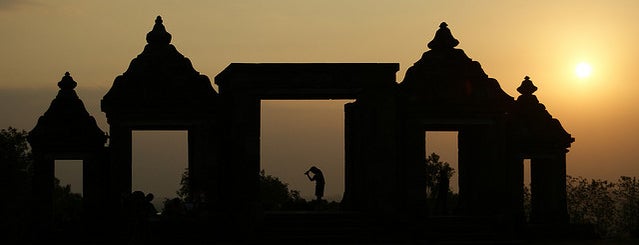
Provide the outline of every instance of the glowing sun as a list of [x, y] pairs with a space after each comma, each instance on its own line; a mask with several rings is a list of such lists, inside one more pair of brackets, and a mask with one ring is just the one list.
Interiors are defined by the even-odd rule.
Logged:
[[592, 71], [592, 68], [589, 63], [584, 62], [580, 62], [582, 63], [577, 64], [575, 70], [577, 77], [582, 78], [586, 78], [590, 76]]

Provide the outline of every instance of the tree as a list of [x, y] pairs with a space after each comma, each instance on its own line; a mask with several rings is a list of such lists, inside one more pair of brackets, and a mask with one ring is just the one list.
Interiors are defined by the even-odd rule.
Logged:
[[83, 210], [82, 197], [80, 194], [71, 192], [71, 185], [66, 185], [62, 186], [58, 178], [54, 178], [53, 200], [53, 218], [57, 225], [65, 225], [76, 224], [80, 222], [82, 218]]
[[190, 178], [188, 168], [185, 168], [184, 172], [182, 173], [180, 183], [180, 187], [178, 191], [176, 193], [178, 197], [184, 201], [191, 201], [191, 197]]
[[612, 237], [639, 236], [639, 180], [635, 177], [621, 176], [617, 182], [611, 182], [604, 180], [587, 179], [582, 177], [575, 177], [567, 176], [566, 182], [567, 190], [567, 205], [571, 223], [576, 224], [588, 224], [593, 226], [598, 236], [605, 237]]
[[7, 182], [0, 184], [0, 195], [3, 200], [0, 205], [0, 229], [17, 239], [24, 238], [27, 234], [28, 221], [30, 220], [30, 212], [27, 205], [31, 197], [31, 187], [30, 189], [32, 158], [31, 151], [26, 139], [28, 135], [26, 131], [10, 127], [6, 129], [0, 129], [0, 179]]
[[613, 192], [616, 198], [617, 206], [617, 225], [621, 232], [635, 237], [639, 237], [639, 181], [634, 177], [621, 176]]
[[[264, 170], [261, 170], [259, 177], [260, 199], [262, 202], [264, 210], [302, 209], [306, 208], [305, 206], [306, 202], [300, 195], [299, 190], [289, 190], [288, 185], [276, 177], [266, 174]], [[181, 200], [187, 202], [191, 201], [191, 192], [189, 174], [188, 169], [185, 169], [182, 175], [179, 189], [176, 193]]]
[[615, 188], [615, 184], [604, 180], [586, 179], [582, 177], [575, 177], [567, 176], [566, 186], [567, 188], [567, 206], [571, 223], [578, 224], [591, 224], [595, 226], [595, 230], [600, 236], [607, 237], [614, 236], [617, 230], [615, 218], [616, 213], [615, 204], [615, 199], [613, 195], [613, 188]]
[[30, 179], [31, 166], [33, 161], [32, 158], [31, 150], [27, 142], [27, 132], [23, 130], [18, 130], [9, 126], [9, 128], [0, 130], [0, 164], [1, 172], [5, 174], [8, 186], [15, 187], [8, 190], [10, 193], [3, 193], [3, 195], [26, 191], [15, 188], [21, 188], [28, 186]]
[[450, 167], [449, 163], [440, 161], [440, 156], [433, 152], [433, 153], [425, 158], [426, 185], [427, 196], [430, 198], [435, 198], [438, 196], [441, 182], [441, 180], [446, 179], [450, 182], [450, 178], [454, 175], [455, 170], [451, 167]]
[[301, 202], [307, 202], [300, 197], [299, 191], [295, 190], [289, 190], [287, 183], [282, 182], [279, 178], [266, 174], [264, 170], [261, 170], [259, 177], [260, 197], [263, 205], [264, 210], [278, 210], [287, 209], [291, 207], [296, 206]]
[[[31, 190], [31, 180], [33, 159], [31, 149], [27, 141], [28, 133], [24, 130], [20, 130], [10, 127], [6, 129], [0, 129], [0, 169], [1, 179], [8, 182], [2, 184], [0, 195], [4, 198], [0, 208], [1, 208], [2, 225], [1, 229], [16, 237], [22, 237], [26, 235], [28, 223], [30, 219], [31, 210], [29, 210], [29, 203], [32, 199]], [[61, 186], [58, 179], [54, 178], [53, 202], [53, 206], [54, 220], [64, 223], [79, 221], [82, 210], [82, 198], [79, 194], [71, 193], [70, 185]]]

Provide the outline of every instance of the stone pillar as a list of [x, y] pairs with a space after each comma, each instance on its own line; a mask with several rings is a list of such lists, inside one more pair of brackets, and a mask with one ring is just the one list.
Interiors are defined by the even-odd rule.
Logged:
[[96, 235], [105, 232], [109, 217], [107, 210], [115, 209], [111, 206], [109, 206], [108, 192], [109, 188], [109, 174], [108, 161], [109, 159], [106, 153], [106, 149], [103, 148], [90, 153], [87, 157], [83, 159], [83, 199], [85, 218], [89, 227], [91, 232]]
[[482, 183], [481, 178], [483, 160], [481, 154], [484, 147], [480, 136], [476, 130], [468, 129], [461, 129], [458, 133], [458, 168], [459, 200], [460, 211], [465, 214], [476, 214], [481, 212], [482, 199], [487, 198], [481, 196], [484, 183]]
[[[206, 121], [189, 128], [188, 133], [188, 154], [189, 160], [188, 169], [192, 195], [198, 195], [204, 194], [207, 202], [212, 202], [216, 204], [225, 199], [220, 196], [218, 189], [220, 170], [218, 166], [219, 149], [216, 141], [220, 139], [213, 134], [213, 126], [212, 122]], [[192, 196], [195, 198], [200, 198], [197, 196]]]
[[414, 217], [427, 215], [426, 188], [426, 170], [424, 162], [425, 160], [425, 130], [417, 118], [408, 117], [401, 129], [402, 139], [401, 146], [403, 153], [400, 157], [401, 158], [400, 175], [398, 178], [402, 180], [403, 186], [399, 189], [404, 191], [403, 196], [398, 196], [403, 199], [399, 206], [403, 209], [406, 214]]
[[188, 170], [191, 195], [197, 195], [202, 192], [205, 185], [205, 182], [208, 175], [206, 165], [206, 153], [211, 153], [212, 149], [207, 149], [206, 144], [206, 138], [209, 137], [208, 132], [203, 125], [197, 125], [188, 129]]
[[32, 202], [34, 212], [33, 215], [36, 227], [35, 228], [38, 235], [38, 239], [48, 239], [46, 237], [53, 227], [53, 192], [55, 172], [54, 171], [55, 159], [50, 155], [34, 150], [33, 155], [34, 157], [32, 183], [33, 196], [34, 200]]
[[131, 193], [132, 189], [132, 132], [131, 128], [112, 122], [110, 129], [111, 134], [110, 139], [111, 162], [110, 167], [110, 203], [111, 207], [120, 207], [120, 202], [122, 198]]
[[257, 218], [261, 213], [259, 195], [260, 148], [260, 99], [246, 95], [235, 95], [229, 94], [224, 100], [226, 110], [224, 115], [223, 132], [223, 142], [222, 149], [224, 171], [222, 175], [221, 188], [227, 201], [224, 208], [227, 212], [223, 214], [228, 220], [228, 229], [243, 233], [252, 230]]
[[458, 136], [458, 144], [459, 150], [458, 167], [460, 208], [463, 213], [470, 215], [493, 215], [502, 213], [508, 198], [504, 196], [508, 189], [506, 180], [509, 173], [504, 165], [504, 160], [500, 156], [500, 145], [493, 127], [489, 125], [481, 125], [479, 126], [467, 126], [459, 131]]
[[345, 135], [345, 189], [344, 196], [341, 203], [342, 207], [347, 210], [361, 210], [363, 201], [363, 191], [365, 191], [363, 180], [364, 171], [361, 156], [362, 156], [361, 143], [361, 130], [358, 126], [361, 120], [359, 112], [359, 107], [357, 103], [348, 103], [344, 105], [345, 115], [345, 127], [344, 131]]
[[513, 220], [517, 223], [525, 223], [525, 217], [523, 197], [524, 189], [524, 159], [519, 157], [513, 156], [509, 157], [507, 165], [510, 165], [511, 169], [509, 177], [510, 197], [510, 206]]
[[568, 219], [566, 199], [566, 164], [565, 153], [558, 153], [554, 154], [533, 157], [531, 160], [531, 193], [532, 197], [531, 204], [532, 207], [531, 222], [535, 223], [550, 224], [558, 224], [567, 223]]

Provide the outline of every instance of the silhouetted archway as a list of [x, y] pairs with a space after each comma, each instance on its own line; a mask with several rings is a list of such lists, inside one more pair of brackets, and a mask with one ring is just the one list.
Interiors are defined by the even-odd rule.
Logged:
[[217, 93], [212, 86], [208, 77], [197, 72], [193, 67], [189, 59], [180, 54], [171, 43], [171, 35], [166, 30], [159, 15], [152, 30], [146, 35], [147, 44], [142, 53], [133, 59], [127, 71], [115, 79], [111, 88], [102, 100], [102, 109], [106, 114], [110, 129], [110, 156], [111, 202], [115, 207], [120, 198], [131, 193], [131, 172], [132, 130], [188, 130], [188, 166], [191, 191], [207, 195], [213, 198], [220, 196], [216, 193], [221, 174], [217, 161], [218, 138], [215, 131], [217, 124]]
[[82, 160], [83, 168], [83, 203], [86, 215], [88, 221], [98, 224], [104, 220], [102, 212], [105, 208], [107, 187], [107, 164], [105, 160], [107, 156], [105, 146], [107, 136], [97, 125], [96, 121], [87, 111], [75, 91], [77, 84], [67, 72], [58, 85], [60, 90], [47, 111], [39, 118], [38, 122], [28, 136], [28, 140], [32, 148], [34, 159], [33, 174], [34, 212], [36, 219], [35, 223], [45, 232], [51, 229], [54, 180], [54, 168], [55, 160]]
[[[393, 134], [386, 133], [387, 127], [393, 127], [395, 98], [391, 92], [395, 85], [395, 73], [398, 69], [398, 64], [265, 64], [231, 64], [215, 78], [220, 88], [221, 108], [224, 108], [224, 125], [225, 131], [223, 148], [225, 165], [229, 167], [229, 193], [239, 199], [243, 209], [252, 210], [256, 207], [258, 192], [257, 181], [260, 163], [260, 100], [269, 99], [356, 99], [356, 101], [345, 105], [346, 162], [344, 204], [347, 209], [364, 210], [374, 210], [382, 206], [393, 206], [390, 199], [377, 193], [391, 190], [394, 177], [384, 176], [382, 169], [394, 168], [394, 150], [387, 147], [388, 142], [394, 141]], [[378, 124], [374, 126], [370, 125], [371, 120], [378, 120]], [[375, 148], [382, 148], [386, 151], [374, 151]], [[377, 154], [367, 154], [373, 151]]]

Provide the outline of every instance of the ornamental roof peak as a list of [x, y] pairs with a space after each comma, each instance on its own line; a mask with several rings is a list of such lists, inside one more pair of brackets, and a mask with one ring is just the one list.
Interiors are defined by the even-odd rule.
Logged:
[[437, 31], [432, 41], [429, 42], [427, 46], [431, 49], [433, 50], [442, 49], [451, 49], [455, 47], [459, 44], [458, 40], [454, 38], [449, 28], [447, 26], [449, 25], [445, 22], [443, 22], [438, 26], [440, 27]]
[[166, 45], [170, 44], [172, 38], [171, 34], [166, 31], [166, 29], [163, 24], [163, 20], [162, 20], [161, 16], [157, 16], [155, 22], [155, 24], [152, 30], [148, 33], [147, 32], [146, 39], [148, 44], [153, 44]]
[[525, 76], [525, 77], [521, 84], [517, 89], [517, 91], [523, 95], [532, 95], [538, 89], [533, 83], [530, 79], [529, 76]]
[[68, 71], [67, 71], [60, 82], [57, 83], [58, 87], [62, 90], [75, 90], [73, 89], [77, 86], [77, 82], [75, 82]]

